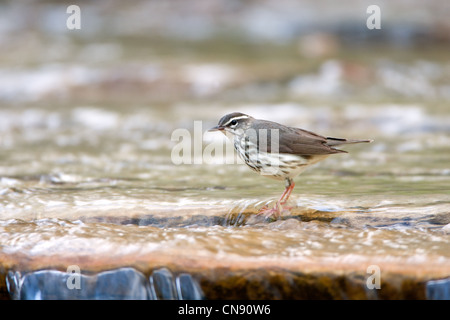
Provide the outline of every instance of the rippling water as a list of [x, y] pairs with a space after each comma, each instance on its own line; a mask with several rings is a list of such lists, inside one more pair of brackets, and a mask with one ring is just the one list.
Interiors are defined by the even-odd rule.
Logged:
[[[350, 112], [339, 119], [344, 126], [313, 120], [307, 124], [310, 129], [316, 127], [320, 133], [360, 138], [375, 138], [375, 142], [369, 145], [347, 147], [349, 154], [331, 157], [298, 177], [291, 201], [293, 208], [277, 221], [254, 215], [264, 204], [273, 204], [284, 188], [284, 184], [254, 174], [241, 163], [223, 164], [174, 165], [169, 157], [175, 142], [169, 140], [176, 123], [183, 124], [189, 130], [193, 130], [193, 122], [157, 117], [152, 110], [140, 108], [116, 111], [93, 107], [80, 107], [65, 111], [40, 108], [25, 110], [1, 110], [2, 128], [2, 150], [0, 170], [1, 251], [9, 255], [73, 257], [95, 255], [99, 257], [128, 257], [158, 255], [214, 261], [217, 265], [258, 263], [290, 266], [297, 261], [312, 263], [408, 262], [412, 265], [432, 261], [427, 270], [448, 270], [450, 265], [449, 234], [450, 213], [448, 156], [450, 141], [448, 134], [448, 115], [434, 116], [415, 106], [402, 108], [403, 118], [385, 115], [390, 106], [367, 106], [358, 116]], [[293, 104], [278, 106], [233, 106], [241, 111], [264, 116], [277, 107], [291, 115], [290, 124], [302, 125], [306, 111], [302, 106]], [[213, 125], [222, 114], [199, 106], [199, 114], [205, 113], [204, 126]], [[213, 141], [226, 143], [220, 135], [204, 133], [204, 145]], [[308, 112], [311, 118], [324, 110]], [[427, 123], [427, 128], [419, 127], [418, 123]], [[402, 134], [393, 135], [385, 128]], [[277, 117], [283, 122], [284, 112]]]

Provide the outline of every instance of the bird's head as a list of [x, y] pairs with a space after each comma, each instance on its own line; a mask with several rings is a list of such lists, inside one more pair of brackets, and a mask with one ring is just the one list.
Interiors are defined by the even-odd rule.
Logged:
[[252, 117], [242, 113], [238, 112], [234, 112], [226, 115], [222, 117], [219, 121], [218, 125], [208, 130], [209, 131], [220, 131], [226, 135], [230, 134], [235, 135], [239, 135], [240, 132], [247, 130], [250, 126], [253, 119]]

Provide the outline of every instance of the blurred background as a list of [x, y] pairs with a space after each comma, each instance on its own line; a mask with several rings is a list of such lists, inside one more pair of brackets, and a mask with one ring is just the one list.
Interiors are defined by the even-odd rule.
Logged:
[[381, 29], [368, 30], [366, 22], [370, 15], [366, 11], [373, 1], [307, 1], [285, 0], [280, 1], [194, 0], [190, 1], [77, 1], [81, 11], [81, 30], [69, 30], [65, 24], [70, 15], [66, 11], [68, 6], [75, 3], [67, 1], [0, 1], [0, 41], [2, 48], [0, 59], [0, 97], [2, 105], [90, 103], [121, 105], [146, 104], [154, 108], [195, 101], [214, 103], [263, 103], [268, 102], [318, 100], [334, 103], [341, 101], [389, 101], [401, 99], [412, 102], [432, 100], [447, 102], [450, 98], [448, 60], [450, 36], [449, 3], [443, 0], [419, 1], [377, 1], [381, 11]]

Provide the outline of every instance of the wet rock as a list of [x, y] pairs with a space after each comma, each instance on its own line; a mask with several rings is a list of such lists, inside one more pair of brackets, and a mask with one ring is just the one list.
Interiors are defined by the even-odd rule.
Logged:
[[314, 273], [292, 272], [280, 269], [272, 269], [270, 270], [242, 270], [238, 271], [220, 270], [201, 282], [207, 299], [263, 299], [276, 300], [280, 299], [311, 300], [373, 300], [426, 299], [424, 283], [410, 278], [406, 278], [397, 275], [381, 282], [380, 289], [367, 287], [366, 276], [359, 274], [352, 274], [342, 275], [330, 273]]
[[[218, 216], [195, 215], [189, 216], [176, 216], [168, 217], [149, 215], [144, 216], [136, 218], [130, 218], [126, 217], [120, 218], [115, 218], [113, 223], [128, 224], [132, 224], [140, 226], [151, 226], [161, 228], [174, 227], [201, 226], [207, 226], [220, 225], [224, 224], [225, 218]], [[104, 221], [111, 222], [108, 217], [97, 217], [89, 221]]]
[[0, 274], [0, 298], [7, 298], [4, 295], [7, 291], [12, 299], [140, 299], [188, 300], [213, 299], [324, 299], [328, 300], [353, 299], [388, 300], [409, 299], [450, 299], [450, 277], [439, 280], [426, 280], [394, 273], [382, 273], [380, 288], [372, 288], [367, 285], [368, 274], [353, 272], [342, 273], [338, 272], [326, 272], [297, 271], [273, 267], [269, 268], [253, 267], [239, 269], [231, 268], [213, 268], [209, 262], [210, 269], [205, 267], [182, 273], [181, 269], [157, 268], [150, 272], [148, 278], [142, 273], [133, 268], [120, 268], [91, 275], [82, 275], [77, 279], [74, 274], [53, 270], [43, 270], [25, 273], [11, 270], [5, 274]]
[[219, 273], [215, 282], [213, 283], [206, 281], [202, 283], [206, 296], [210, 299], [315, 299], [366, 299], [363, 282], [361, 279], [354, 277], [349, 277], [321, 274], [313, 275], [301, 273], [294, 273], [281, 270], [257, 270], [242, 272], [229, 273], [224, 269], [219, 276]]

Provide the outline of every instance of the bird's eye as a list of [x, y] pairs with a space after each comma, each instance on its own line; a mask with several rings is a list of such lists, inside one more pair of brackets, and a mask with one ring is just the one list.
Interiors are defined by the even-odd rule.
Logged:
[[237, 125], [237, 120], [233, 120], [229, 123], [233, 126]]

